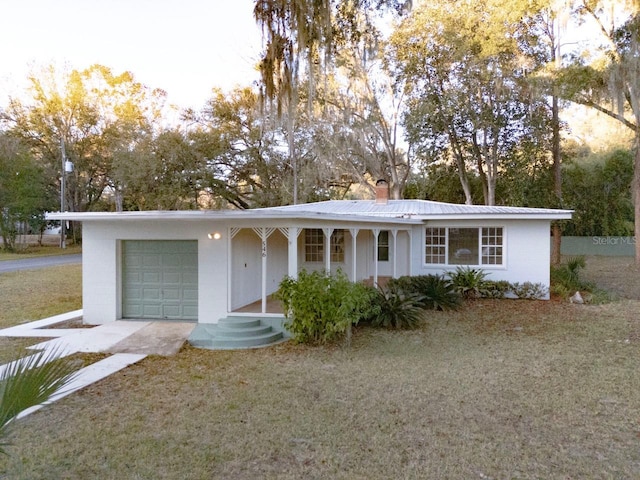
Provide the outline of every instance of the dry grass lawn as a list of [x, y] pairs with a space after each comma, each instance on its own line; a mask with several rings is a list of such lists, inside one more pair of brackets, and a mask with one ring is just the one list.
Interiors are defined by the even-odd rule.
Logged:
[[[263, 350], [216, 352], [185, 347], [175, 357], [150, 357], [17, 423], [10, 438], [9, 456], [0, 459], [0, 470], [10, 479], [263, 479], [441, 479], [529, 479], [640, 478], [640, 378], [638, 374], [640, 347], [640, 301], [628, 299], [597, 306], [535, 301], [475, 301], [456, 312], [428, 313], [423, 329], [409, 332], [383, 331], [363, 327], [356, 329], [352, 347], [309, 347], [284, 344]], [[636, 270], [629, 269], [625, 282], [640, 285]]]
[[45, 256], [75, 254], [81, 253], [81, 245], [67, 245], [67, 247], [64, 251], [57, 246], [51, 245], [36, 246], [38, 245], [21, 246], [17, 252], [7, 252], [0, 249], [0, 261], [7, 260], [19, 260], [19, 259]]
[[2, 307], [0, 311], [0, 328], [3, 328], [82, 308], [82, 296], [81, 265], [63, 265], [43, 269], [1, 273], [0, 278], [0, 293], [2, 301]]

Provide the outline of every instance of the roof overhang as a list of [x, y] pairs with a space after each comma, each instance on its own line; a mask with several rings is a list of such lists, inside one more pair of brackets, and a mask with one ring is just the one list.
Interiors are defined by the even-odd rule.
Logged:
[[425, 222], [440, 220], [450, 221], [451, 220], [538, 220], [546, 220], [550, 221], [555, 220], [568, 220], [572, 218], [573, 210], [559, 210], [555, 212], [527, 213], [504, 213], [482, 214], [448, 214], [434, 215], [424, 219]]
[[366, 215], [353, 215], [331, 214], [312, 212], [271, 212], [251, 210], [234, 211], [230, 210], [222, 211], [138, 211], [116, 212], [53, 212], [46, 215], [47, 220], [59, 220], [85, 222], [106, 222], [182, 221], [221, 221], [225, 222], [244, 221], [278, 220], [287, 222], [304, 221], [317, 221], [339, 223], [362, 223], [404, 225], [422, 224], [424, 220], [414, 217], [386, 217]]

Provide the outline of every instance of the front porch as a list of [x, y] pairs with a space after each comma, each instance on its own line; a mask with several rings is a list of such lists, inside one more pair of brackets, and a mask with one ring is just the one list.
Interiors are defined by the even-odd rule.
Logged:
[[386, 284], [388, 279], [411, 274], [410, 260], [411, 250], [411, 228], [396, 228], [384, 229], [381, 225], [374, 228], [325, 226], [269, 227], [233, 228], [229, 230], [228, 285], [228, 314], [235, 316], [257, 315], [283, 317], [281, 303], [272, 297], [285, 275], [297, 279], [298, 272], [304, 269], [308, 271], [323, 270], [330, 273], [342, 270], [352, 282], [362, 281], [372, 285]]

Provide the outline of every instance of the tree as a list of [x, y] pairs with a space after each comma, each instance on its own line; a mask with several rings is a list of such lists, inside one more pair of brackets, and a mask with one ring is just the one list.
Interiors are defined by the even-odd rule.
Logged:
[[53, 202], [43, 169], [33, 158], [25, 147], [16, 139], [0, 133], [0, 232], [2, 236], [4, 249], [12, 251], [16, 248], [16, 239], [19, 226], [33, 225], [34, 221], [39, 221], [44, 225], [44, 213]]
[[27, 100], [11, 99], [7, 107], [0, 116], [11, 133], [20, 138], [29, 146], [34, 155], [48, 171], [60, 178], [62, 166], [60, 142], [64, 143], [68, 159], [74, 163], [74, 172], [68, 176], [66, 204], [74, 211], [91, 210], [108, 188], [114, 187], [111, 180], [114, 152], [131, 151], [141, 138], [153, 133], [154, 123], [159, 117], [165, 95], [162, 90], [152, 90], [137, 82], [129, 71], [115, 76], [109, 68], [99, 65], [94, 65], [84, 70], [61, 74], [51, 66], [39, 75], [31, 74], [29, 78], [31, 98]]
[[632, 234], [634, 210], [631, 192], [633, 177], [633, 155], [631, 151], [617, 150], [608, 154], [603, 158], [593, 158], [573, 159], [568, 162], [564, 172], [565, 188], [565, 200], [569, 206], [575, 210], [572, 220], [568, 222], [565, 228], [566, 234], [577, 236], [627, 236]]
[[211, 196], [220, 200], [222, 204], [244, 209], [248, 208], [279, 205], [292, 201], [291, 180], [291, 169], [285, 154], [288, 134], [283, 132], [278, 121], [266, 111], [262, 109], [259, 94], [249, 88], [239, 88], [227, 93], [217, 89], [201, 112], [187, 112], [186, 118], [191, 124], [186, 138], [202, 162], [203, 174], [203, 187]]
[[308, 97], [310, 103], [313, 98], [316, 84], [316, 77], [322, 77], [329, 68], [334, 51], [337, 47], [336, 38], [358, 39], [365, 30], [372, 26], [371, 16], [367, 15], [364, 30], [356, 13], [389, 8], [401, 10], [404, 2], [397, 0], [255, 0], [254, 17], [262, 28], [265, 41], [265, 50], [259, 67], [261, 72], [263, 89], [262, 96], [266, 105], [275, 105], [278, 118], [286, 112], [286, 126], [289, 163], [292, 171], [292, 181], [293, 203], [298, 203], [298, 155], [295, 149], [294, 131], [296, 127], [295, 122], [299, 96], [300, 74], [306, 74], [309, 88]]
[[[574, 1], [575, 12], [580, 22], [589, 22], [596, 27], [599, 36], [574, 56], [572, 64], [562, 69], [558, 75], [562, 85], [561, 94], [567, 99], [593, 108], [617, 120], [634, 132], [636, 148], [635, 152], [633, 185], [635, 232], [636, 238], [640, 238], [640, 20], [639, 11], [640, 5], [637, 1], [631, 2], [603, 0], [599, 1]], [[640, 268], [640, 242], [636, 242], [636, 265]]]
[[[401, 111], [404, 105], [404, 86], [401, 80], [396, 81], [384, 60], [386, 43], [378, 30], [373, 27], [365, 28], [370, 22], [362, 12], [349, 11], [353, 23], [359, 22], [362, 34], [355, 38], [341, 38], [340, 49], [335, 55], [335, 69], [317, 89], [315, 100], [319, 105], [316, 111], [315, 138], [321, 160], [331, 163], [345, 180], [352, 183], [357, 182], [374, 194], [374, 182], [382, 177], [389, 182], [392, 199], [401, 198], [412, 167], [409, 155], [400, 147], [403, 139], [399, 122]], [[347, 12], [342, 10], [340, 15], [345, 16]]]
[[465, 196], [465, 203], [473, 203], [469, 176], [478, 176], [482, 184], [484, 203], [490, 205], [495, 204], [498, 179], [506, 164], [527, 146], [530, 154], [535, 149], [541, 152], [547, 148], [548, 111], [543, 98], [530, 88], [526, 78], [527, 71], [522, 61], [523, 55], [518, 46], [516, 32], [519, 25], [514, 23], [496, 30], [495, 26], [502, 17], [496, 4], [487, 0], [483, 2], [456, 4], [454, 9], [448, 1], [421, 4], [400, 26], [391, 38], [393, 59], [399, 75], [404, 78], [408, 87], [408, 108], [403, 120], [407, 135], [415, 154], [430, 162], [454, 161]]

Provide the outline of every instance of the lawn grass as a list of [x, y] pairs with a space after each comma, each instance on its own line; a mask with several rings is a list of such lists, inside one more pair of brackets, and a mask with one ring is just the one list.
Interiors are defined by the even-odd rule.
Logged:
[[7, 478], [32, 479], [194, 479], [301, 478], [332, 479], [527, 479], [640, 478], [640, 379], [637, 374], [640, 349], [640, 300], [624, 300], [604, 305], [576, 305], [554, 301], [485, 300], [469, 302], [456, 312], [429, 312], [422, 327], [415, 331], [387, 331], [361, 327], [355, 329], [351, 349], [339, 346], [307, 347], [288, 343], [265, 349], [242, 351], [208, 351], [185, 346], [175, 357], [150, 357], [14, 424], [8, 456], [0, 459], [0, 470]]
[[9, 260], [17, 260], [27, 258], [56, 255], [78, 254], [82, 252], [81, 245], [69, 245], [66, 249], [62, 249], [57, 246], [45, 245], [41, 246], [31, 245], [14, 252], [10, 252], [0, 249], [0, 261]]
[[546, 301], [475, 301], [458, 312], [431, 313], [423, 328], [412, 332], [384, 331], [361, 327], [355, 333], [352, 347], [309, 347], [286, 344], [263, 350], [216, 352], [185, 347], [174, 357], [151, 357], [17, 423], [8, 456], [0, 464], [10, 478], [38, 479], [125, 478], [155, 479], [334, 478], [637, 478], [640, 474], [639, 425], [640, 387], [637, 371], [640, 347], [636, 317], [640, 302], [628, 301], [600, 306], [579, 306]]
[[81, 308], [82, 304], [81, 265], [63, 265], [43, 269], [9, 272], [0, 274], [0, 294], [2, 301], [2, 307], [0, 311], [0, 328], [3, 328], [63, 313]]

